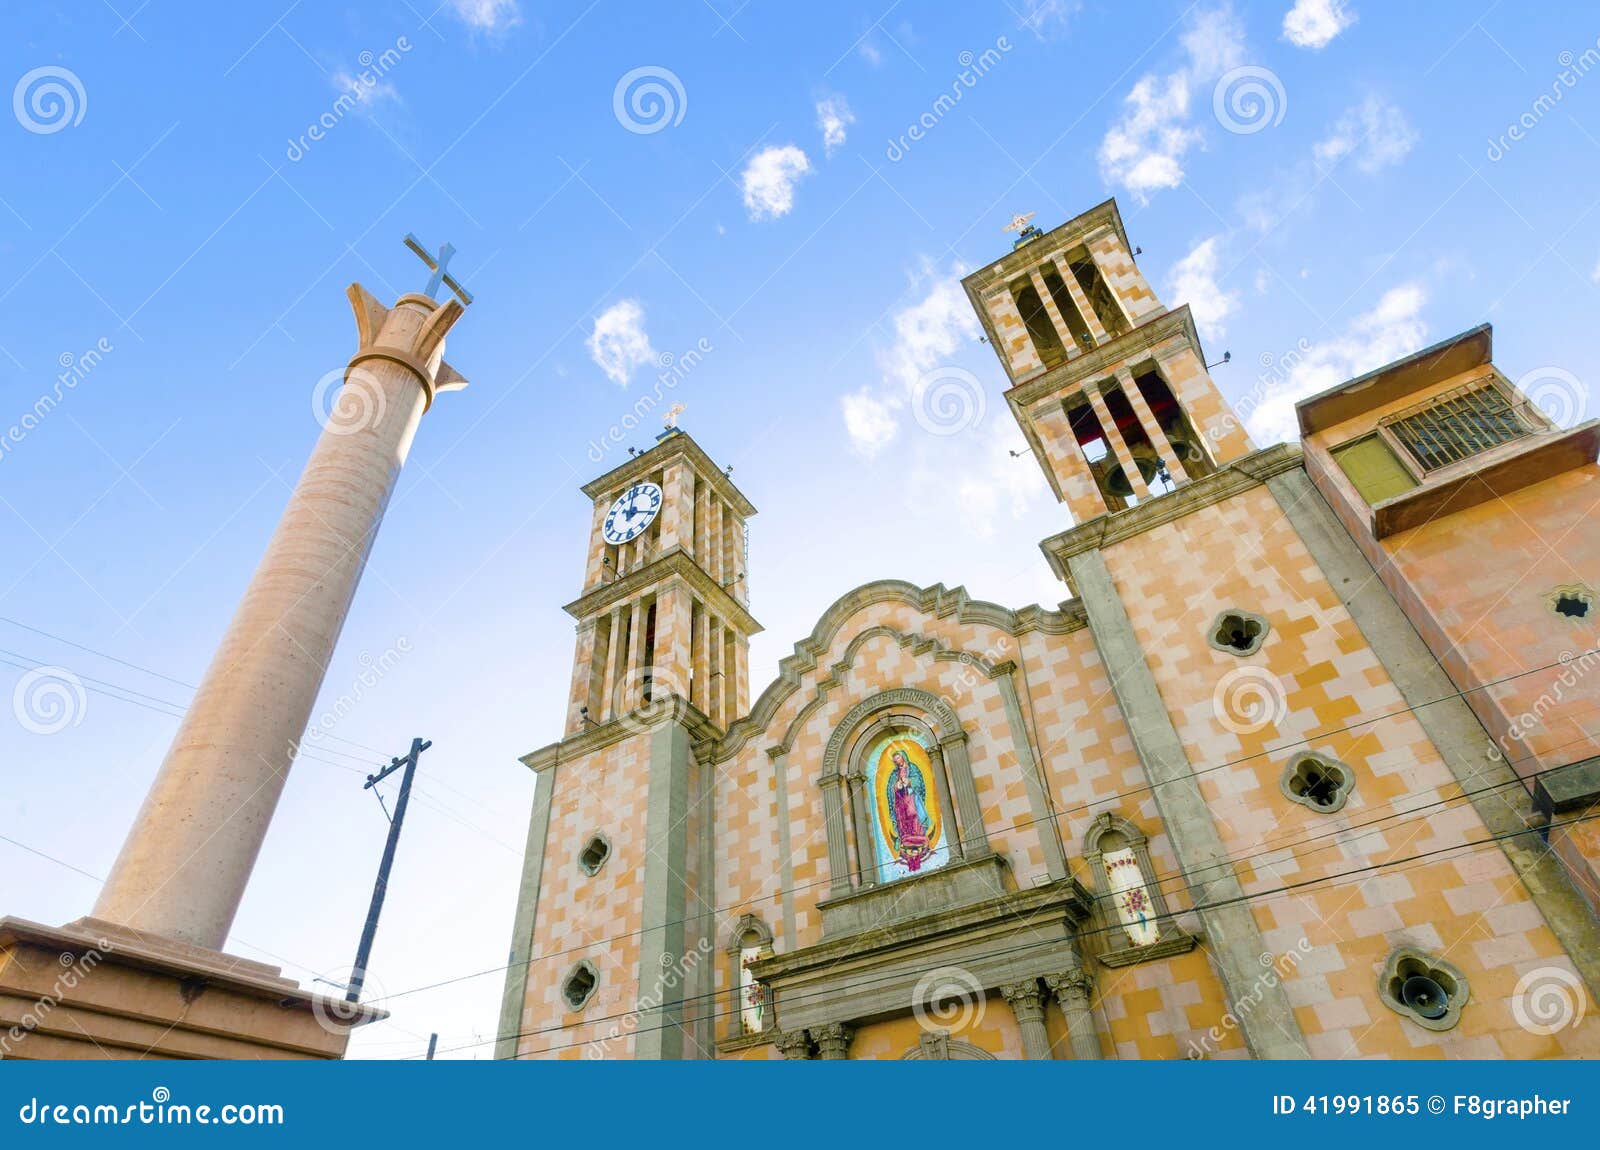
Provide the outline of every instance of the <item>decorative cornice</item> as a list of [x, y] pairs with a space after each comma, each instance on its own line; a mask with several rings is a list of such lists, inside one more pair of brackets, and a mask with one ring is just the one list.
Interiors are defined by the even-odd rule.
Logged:
[[1069, 220], [965, 277], [961, 282], [969, 294], [987, 292], [995, 283], [1009, 280], [1035, 266], [1042, 258], [1040, 253], [1055, 253], [1075, 246], [1079, 240], [1087, 241], [1104, 227], [1113, 227], [1125, 251], [1132, 252], [1115, 198], [1110, 198]]
[[901, 603], [935, 619], [952, 619], [959, 624], [983, 624], [995, 627], [1016, 638], [1033, 631], [1051, 635], [1065, 634], [1088, 625], [1082, 605], [1070, 600], [1053, 611], [1034, 605], [1012, 610], [987, 601], [971, 600], [964, 588], [950, 589], [939, 583], [925, 589], [901, 580], [881, 580], [862, 585], [837, 599], [822, 615], [809, 637], [796, 643], [792, 654], [780, 662], [778, 677], [762, 692], [749, 714], [732, 725], [717, 752], [719, 759], [737, 751], [752, 737], [766, 729], [779, 707], [801, 688], [806, 675], [815, 670], [847, 622], [862, 610], [880, 603]]
[[681, 578], [706, 601], [711, 609], [747, 638], [764, 630], [742, 604], [714, 579], [678, 544], [646, 563], [609, 583], [604, 583], [563, 607], [567, 613], [580, 621], [602, 613], [618, 603], [629, 599], [654, 584], [663, 583], [674, 577]]
[[723, 471], [685, 431], [668, 436], [652, 447], [584, 485], [580, 490], [593, 500], [627, 485], [662, 466], [674, 455], [683, 455], [694, 467], [697, 473], [704, 479], [745, 519], [757, 515], [756, 509]]
[[[844, 961], [869, 962], [881, 955], [908, 948], [925, 953], [935, 948], [935, 940], [985, 928], [1004, 929], [1041, 920], [1051, 912], [1060, 912], [1075, 924], [1088, 921], [1093, 896], [1075, 879], [1070, 877], [1043, 886], [1016, 890], [982, 902], [970, 903], [910, 919], [898, 919], [870, 929], [820, 941], [810, 946], [774, 955], [751, 965], [756, 978], [765, 985], [807, 972], [829, 969]], [[845, 898], [871, 896], [889, 888], [874, 887], [852, 893]]]
[[648, 705], [571, 735], [521, 756], [518, 760], [537, 774], [551, 769], [561, 762], [572, 762], [607, 748], [636, 735], [646, 734], [657, 725], [674, 721], [686, 727], [696, 749], [716, 742], [723, 733], [708, 717], [679, 695], [670, 694], [653, 700]]
[[1145, 321], [1126, 332], [1069, 359], [1057, 367], [1018, 383], [1005, 393], [1006, 401], [1026, 426], [1025, 410], [1042, 398], [1104, 376], [1114, 376], [1119, 368], [1177, 335], [1183, 335], [1203, 360], [1203, 349], [1189, 306], [1184, 304]]
[[1068, 559], [1085, 552], [1106, 547], [1220, 502], [1265, 483], [1267, 479], [1301, 466], [1302, 454], [1299, 444], [1276, 444], [1236, 460], [1208, 476], [1182, 484], [1171, 492], [1148, 499], [1130, 508], [1098, 516], [1041, 542], [1040, 546], [1056, 575], [1066, 580]]

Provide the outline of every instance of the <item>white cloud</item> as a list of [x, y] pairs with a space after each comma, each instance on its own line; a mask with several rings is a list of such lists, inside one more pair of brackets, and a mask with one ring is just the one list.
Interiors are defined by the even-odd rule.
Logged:
[[881, 65], [882, 59], [881, 50], [871, 40], [863, 39], [858, 46], [858, 52], [867, 63], [873, 66]]
[[459, 19], [474, 29], [487, 32], [502, 32], [521, 23], [521, 14], [517, 0], [449, 0], [451, 7]]
[[[978, 321], [959, 283], [959, 278], [965, 269], [956, 266], [949, 276], [938, 278], [924, 299], [897, 312], [891, 322], [896, 339], [878, 358], [886, 380], [897, 384], [908, 396], [927, 371], [950, 358], [960, 348], [976, 339], [980, 332]], [[932, 269], [924, 266], [924, 274], [932, 274]]]
[[1186, 59], [1178, 69], [1165, 75], [1147, 74], [1139, 79], [1125, 99], [1123, 117], [1109, 129], [1098, 152], [1101, 175], [1109, 182], [1121, 184], [1143, 203], [1157, 190], [1179, 186], [1183, 178], [1183, 159], [1189, 148], [1201, 139], [1201, 132], [1190, 124], [1191, 105], [1195, 92], [1241, 62], [1243, 54], [1243, 30], [1227, 7], [1199, 14], [1181, 39]]
[[627, 387], [634, 370], [655, 363], [656, 355], [644, 327], [644, 311], [636, 300], [624, 299], [613, 305], [596, 319], [594, 328], [586, 343], [592, 359], [606, 375], [620, 386]]
[[1331, 127], [1329, 135], [1314, 146], [1313, 153], [1319, 166], [1329, 166], [1353, 154], [1355, 165], [1364, 172], [1371, 173], [1400, 162], [1413, 148], [1419, 138], [1399, 108], [1385, 102], [1375, 95], [1369, 95], [1362, 104], [1347, 110]]
[[1068, 29], [1071, 19], [1082, 7], [1076, 0], [1026, 0], [1025, 11], [1021, 16], [1021, 23], [1041, 40], [1045, 40], [1064, 35]]
[[370, 111], [382, 103], [400, 101], [399, 91], [392, 84], [368, 73], [370, 80], [339, 70], [330, 75], [330, 83], [337, 92], [347, 93], [353, 97], [359, 111]]
[[1356, 21], [1355, 13], [1347, 9], [1341, 0], [1297, 0], [1292, 9], [1285, 15], [1282, 26], [1284, 38], [1298, 47], [1316, 50], [1324, 47]]
[[848, 433], [855, 450], [869, 457], [897, 434], [900, 414], [916, 391], [922, 378], [933, 368], [951, 364], [959, 351], [973, 344], [981, 330], [958, 281], [967, 269], [958, 264], [942, 272], [926, 262], [918, 272], [918, 282], [932, 281], [924, 296], [894, 313], [889, 325], [895, 336], [890, 344], [877, 352], [876, 359], [882, 382], [877, 388], [867, 387], [840, 400]]
[[819, 100], [816, 105], [817, 125], [823, 136], [825, 154], [830, 155], [846, 142], [848, 126], [855, 122], [855, 117], [844, 96], [834, 95]]
[[1224, 320], [1238, 309], [1239, 297], [1224, 290], [1216, 279], [1219, 261], [1218, 247], [1222, 237], [1213, 236], [1194, 247], [1172, 270], [1169, 280], [1170, 297], [1176, 302], [1189, 304], [1199, 333], [1204, 339], [1218, 339], [1225, 335]]
[[801, 149], [793, 145], [768, 147], [751, 158], [742, 175], [743, 200], [752, 220], [780, 217], [789, 213], [794, 205], [794, 191], [797, 181], [811, 170], [810, 160]]
[[1408, 282], [1387, 290], [1373, 309], [1354, 318], [1342, 334], [1331, 340], [1312, 345], [1302, 354], [1297, 355], [1283, 380], [1267, 380], [1261, 387], [1260, 400], [1245, 416], [1246, 426], [1259, 444], [1298, 438], [1295, 402], [1416, 351], [1426, 343], [1427, 327], [1420, 314], [1428, 296], [1421, 282]]
[[870, 389], [864, 388], [859, 392], [841, 397], [841, 407], [847, 432], [854, 448], [863, 456], [870, 458], [897, 436], [899, 428], [893, 405], [871, 394]]

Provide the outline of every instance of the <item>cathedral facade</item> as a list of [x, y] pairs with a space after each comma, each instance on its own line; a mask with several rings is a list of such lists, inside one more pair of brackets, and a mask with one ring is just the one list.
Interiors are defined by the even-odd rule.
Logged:
[[996, 606], [950, 588], [881, 580], [842, 594], [756, 696], [749, 683], [745, 537], [755, 507], [681, 430], [584, 487], [593, 509], [567, 715], [562, 738], [522, 759], [538, 775], [496, 1049], [500, 1058], [1260, 1058], [1600, 1056], [1600, 829], [1600, 621], [1599, 421], [1558, 428], [1493, 365], [1488, 327], [1478, 328], [1299, 403], [1300, 442], [1257, 449], [1211, 379], [1189, 308], [1164, 308], [1137, 267], [1114, 201], [1047, 232], [1027, 227], [1013, 250], [963, 282], [1008, 380], [1007, 403], [1073, 526], [1040, 544], [1064, 591], [1057, 608]]

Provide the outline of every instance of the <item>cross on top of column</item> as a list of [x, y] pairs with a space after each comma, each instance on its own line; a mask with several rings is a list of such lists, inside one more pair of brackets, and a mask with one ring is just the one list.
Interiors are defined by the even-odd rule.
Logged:
[[464, 306], [474, 302], [471, 293], [454, 277], [448, 273], [447, 268], [450, 260], [455, 253], [453, 245], [447, 242], [441, 246], [437, 257], [428, 252], [426, 248], [411, 232], [404, 237], [405, 243], [430, 270], [432, 274], [424, 290], [424, 294], [436, 299], [441, 284], [449, 288]]

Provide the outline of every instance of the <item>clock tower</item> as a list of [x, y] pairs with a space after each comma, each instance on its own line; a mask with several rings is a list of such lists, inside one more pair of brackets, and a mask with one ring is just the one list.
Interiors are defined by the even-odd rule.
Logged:
[[756, 510], [689, 435], [670, 425], [655, 444], [583, 487], [593, 511], [582, 594], [565, 608], [577, 621], [577, 641], [564, 734], [561, 740], [521, 759], [537, 776], [498, 1045], [501, 1058], [537, 1047], [575, 1057], [710, 1057], [704, 1038], [715, 1011], [711, 953], [715, 946], [713, 823], [715, 770], [705, 752], [749, 708], [748, 641], [760, 628], [748, 611], [744, 525]]
[[723, 730], [749, 708], [748, 642], [761, 629], [749, 612], [745, 549], [746, 522], [756, 510], [687, 433], [670, 427], [653, 446], [582, 488], [594, 505], [582, 596], [565, 608], [577, 621], [577, 642], [566, 726], [568, 735], [615, 720], [666, 695], [678, 695]]

